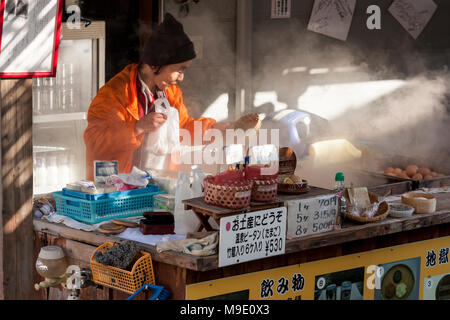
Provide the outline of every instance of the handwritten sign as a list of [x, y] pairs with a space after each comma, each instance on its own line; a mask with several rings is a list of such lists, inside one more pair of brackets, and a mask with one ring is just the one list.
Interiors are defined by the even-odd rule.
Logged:
[[7, 78], [36, 77], [48, 77], [56, 75], [57, 56], [60, 37], [60, 32], [62, 12], [62, 0], [1, 0], [0, 25], [0, 78]]
[[279, 160], [279, 152], [277, 146], [273, 145], [261, 145], [259, 146], [255, 146], [251, 148], [249, 152], [251, 165], [252, 164], [266, 164], [271, 162], [275, 162]]
[[338, 213], [338, 202], [337, 197], [334, 195], [327, 195], [314, 198], [298, 200], [288, 201], [288, 223], [287, 238], [295, 238], [311, 234], [326, 232], [331, 230], [335, 223], [336, 216]]
[[287, 211], [285, 207], [271, 209], [221, 218], [220, 223], [219, 262], [219, 267], [222, 267], [273, 256], [285, 254], [286, 224]]
[[415, 39], [417, 39], [429, 21], [436, 10], [438, 6], [431, 0], [395, 0], [389, 8], [388, 10], [408, 32]]
[[244, 160], [243, 145], [230, 145], [224, 147], [225, 153], [225, 160], [226, 164], [232, 164], [244, 162]]
[[308, 26], [308, 30], [329, 36], [341, 40], [346, 41], [352, 20], [356, 2], [356, 0], [315, 0], [311, 17]]

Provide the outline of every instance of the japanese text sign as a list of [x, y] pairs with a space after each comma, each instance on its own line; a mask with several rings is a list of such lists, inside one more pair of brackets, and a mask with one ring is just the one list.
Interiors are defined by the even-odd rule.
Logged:
[[288, 223], [287, 238], [294, 238], [311, 234], [324, 232], [332, 229], [336, 219], [336, 215], [338, 212], [338, 199], [334, 194], [299, 200], [288, 201]]
[[222, 267], [273, 256], [285, 254], [286, 224], [287, 211], [285, 207], [271, 209], [221, 218], [220, 225], [219, 260], [219, 267]]

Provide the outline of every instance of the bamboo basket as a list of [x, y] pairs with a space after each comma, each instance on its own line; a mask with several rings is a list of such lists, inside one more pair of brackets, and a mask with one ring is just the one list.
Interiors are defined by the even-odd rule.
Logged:
[[[388, 216], [389, 212], [389, 204], [385, 201], [381, 202], [377, 211], [374, 216], [370, 218], [368, 217], [364, 217], [352, 215], [350, 212], [350, 206], [348, 205], [350, 202], [349, 194], [348, 193], [348, 189], [345, 190], [344, 196], [346, 199], [347, 203], [347, 207], [346, 218], [361, 223], [366, 223], [377, 222], [383, 220]], [[379, 201], [379, 197], [376, 193], [369, 192], [369, 197], [371, 204], [372, 204]]]
[[222, 185], [214, 184], [214, 178], [210, 176], [205, 178], [203, 182], [204, 190], [204, 201], [209, 204], [221, 207], [232, 209], [241, 209], [246, 208], [250, 206], [253, 182], [250, 180], [245, 180], [237, 182], [233, 185]]
[[[435, 196], [425, 193], [421, 193], [415, 192], [417, 193], [409, 193], [402, 195], [402, 203], [414, 207], [415, 213], [420, 214], [425, 214], [434, 213], [436, 210], [436, 204], [437, 202]], [[419, 198], [425, 198], [427, 199], [418, 199]]]

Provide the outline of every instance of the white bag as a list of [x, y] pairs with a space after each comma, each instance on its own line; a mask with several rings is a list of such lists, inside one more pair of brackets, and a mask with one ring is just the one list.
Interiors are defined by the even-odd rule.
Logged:
[[[145, 153], [149, 152], [158, 155], [165, 155], [173, 153], [178, 149], [180, 145], [179, 122], [179, 115], [178, 110], [170, 106], [166, 98], [162, 99], [155, 100], [155, 112], [165, 114], [167, 115], [167, 121], [156, 131], [146, 134], [142, 146], [143, 155], [145, 159]], [[167, 107], [158, 105], [158, 101], [162, 101], [168, 105]]]
[[[205, 175], [201, 169], [195, 168], [190, 175], [179, 171], [175, 195], [175, 208], [174, 212], [175, 224], [175, 233], [178, 235], [185, 235], [190, 232], [195, 232], [200, 222], [192, 210], [184, 210], [183, 200], [190, 199], [203, 196], [202, 185]], [[191, 183], [191, 175], [193, 179], [192, 186]]]

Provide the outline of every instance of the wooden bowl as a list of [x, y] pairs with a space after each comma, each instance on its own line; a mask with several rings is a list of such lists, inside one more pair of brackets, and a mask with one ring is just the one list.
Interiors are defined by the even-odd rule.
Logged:
[[[347, 207], [346, 218], [361, 223], [368, 223], [381, 221], [387, 217], [389, 213], [389, 205], [386, 201], [381, 202], [375, 215], [371, 218], [367, 217], [356, 216], [351, 214], [349, 204], [350, 202], [347, 188], [344, 194], [347, 202]], [[379, 197], [376, 193], [369, 192], [369, 197], [371, 204], [372, 204], [379, 201]]]
[[[437, 202], [435, 196], [426, 193], [416, 192], [413, 192], [402, 195], [402, 203], [414, 207], [415, 213], [420, 214], [434, 213], [436, 210], [436, 204]], [[426, 198], [424, 199], [418, 199], [420, 198]]]
[[301, 194], [306, 193], [310, 191], [310, 186], [309, 188], [308, 183], [306, 180], [302, 180], [302, 182], [300, 183], [287, 184], [285, 183], [278, 183], [278, 191], [279, 193], [288, 194]]

